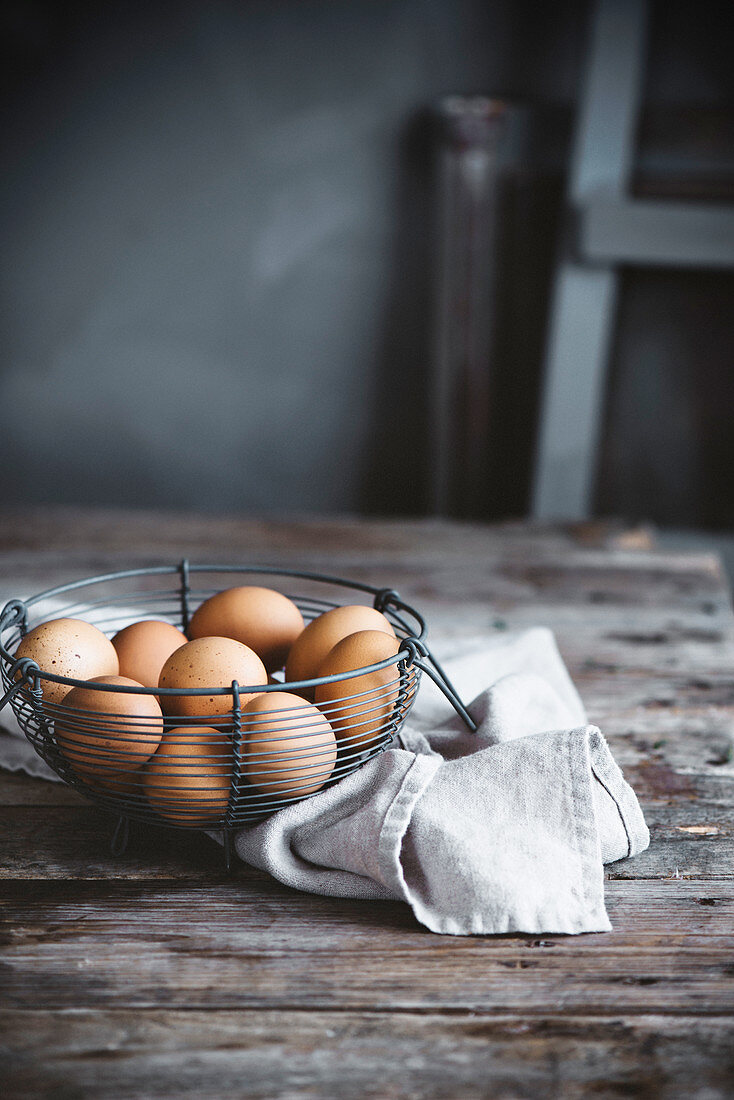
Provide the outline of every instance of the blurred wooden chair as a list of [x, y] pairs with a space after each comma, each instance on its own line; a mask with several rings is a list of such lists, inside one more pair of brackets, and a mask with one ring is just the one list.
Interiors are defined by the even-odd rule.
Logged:
[[649, 8], [647, 0], [595, 0], [588, 64], [580, 99], [566, 193], [566, 208], [550, 310], [531, 514], [540, 519], [583, 519], [591, 515], [611, 341], [613, 337], [619, 265], [716, 268], [734, 266], [734, 207], [630, 198], [629, 191], [645, 63]]

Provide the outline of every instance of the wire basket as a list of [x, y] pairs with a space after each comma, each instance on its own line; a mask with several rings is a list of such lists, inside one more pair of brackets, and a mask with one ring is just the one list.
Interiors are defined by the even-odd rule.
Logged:
[[[222, 830], [228, 866], [232, 831], [328, 788], [392, 745], [415, 699], [422, 671], [429, 675], [473, 730], [474, 723], [426, 645], [426, 620], [394, 591], [332, 576], [256, 566], [198, 565], [183, 563], [115, 572], [79, 580], [47, 590], [24, 601], [11, 599], [0, 615], [0, 661], [4, 693], [0, 708], [10, 701], [19, 725], [34, 748], [56, 774], [88, 799], [119, 815], [112, 851], [124, 850], [130, 819], [172, 827]], [[383, 613], [393, 627], [400, 648], [394, 656], [352, 672], [289, 683], [277, 672], [267, 684], [188, 688], [152, 688], [94, 684], [53, 674], [29, 660], [13, 656], [24, 634], [49, 618], [79, 618], [100, 628], [109, 638], [129, 623], [152, 618], [166, 621], [186, 632], [193, 610], [215, 593], [236, 583], [252, 583], [253, 575], [268, 579], [297, 605], [306, 623], [344, 602], [334, 598], [348, 588], [370, 597], [372, 606]], [[126, 713], [124, 696], [158, 699], [170, 710], [170, 696], [208, 696], [213, 713], [195, 716]], [[338, 694], [317, 709], [304, 698], [254, 715], [242, 699], [275, 691], [302, 695], [326, 684], [339, 684]], [[92, 711], [44, 698], [44, 683], [87, 688], [111, 697]]]

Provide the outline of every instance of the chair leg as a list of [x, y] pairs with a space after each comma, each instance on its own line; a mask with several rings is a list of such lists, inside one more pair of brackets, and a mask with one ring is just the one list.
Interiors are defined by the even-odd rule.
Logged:
[[593, 194], [620, 196], [627, 191], [632, 163], [644, 61], [648, 6], [646, 0], [597, 0], [594, 12], [589, 64], [581, 97], [566, 195], [566, 215], [552, 295], [544, 375], [544, 392], [538, 438], [532, 511], [536, 518], [584, 519], [591, 511], [616, 300], [617, 275], [614, 265], [586, 265], [578, 256], [574, 215]]

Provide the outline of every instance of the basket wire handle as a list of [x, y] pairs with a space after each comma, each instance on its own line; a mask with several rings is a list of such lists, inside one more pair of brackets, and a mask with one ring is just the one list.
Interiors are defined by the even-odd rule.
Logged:
[[[29, 658], [15, 660], [9, 669], [10, 687], [0, 699], [0, 711], [4, 708], [25, 685], [32, 689], [34, 680], [40, 671], [39, 666]], [[5, 629], [18, 624], [22, 637], [27, 633], [28, 609], [24, 601], [15, 599], [8, 602], [4, 607], [0, 616], [0, 629]], [[21, 675], [16, 681], [15, 677], [19, 671]]]
[[396, 590], [389, 588], [383, 588], [376, 593], [373, 601], [373, 605], [376, 610], [383, 614], [388, 607], [398, 605], [402, 602], [399, 594]]
[[419, 639], [413, 638], [407, 638], [402, 641], [401, 649], [408, 649], [408, 657], [404, 659], [407, 665], [413, 664], [427, 674], [445, 696], [465, 723], [471, 732], [477, 733], [477, 725], [465, 707], [451, 681], [431, 652], [426, 644]]
[[27, 633], [28, 621], [28, 609], [26, 604], [23, 600], [17, 599], [13, 599], [6, 604], [0, 616], [0, 628], [4, 629], [17, 624], [20, 629], [21, 637]]
[[[477, 725], [468, 712], [448, 676], [421, 637], [408, 637], [401, 640], [401, 650], [408, 649], [408, 657], [401, 662], [405, 668], [414, 664], [429, 676], [446, 697], [463, 720], [471, 732], [477, 732]], [[402, 600], [396, 589], [384, 588], [375, 593], [373, 606], [383, 614], [389, 608], [395, 610], [402, 605]], [[427, 658], [433, 668], [426, 664], [423, 658]]]
[[[0, 700], [0, 711], [6, 706], [23, 687], [27, 686], [32, 694], [40, 689], [40, 668], [36, 662], [29, 658], [20, 658], [13, 663], [9, 670], [9, 677], [12, 682], [10, 687]], [[21, 676], [16, 680], [16, 675], [20, 672]]]

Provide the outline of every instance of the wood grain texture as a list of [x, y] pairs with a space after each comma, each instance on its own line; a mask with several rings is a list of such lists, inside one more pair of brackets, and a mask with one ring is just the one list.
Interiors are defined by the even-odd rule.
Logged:
[[45, 504], [38, 506], [3, 506], [0, 533], [0, 550], [38, 554], [81, 551], [151, 556], [158, 551], [167, 557], [177, 549], [186, 554], [219, 551], [220, 555], [256, 550], [326, 554], [332, 549], [337, 553], [424, 552], [439, 556], [452, 551], [464, 556], [485, 547], [488, 538], [557, 552], [570, 545], [608, 549], [652, 549], [653, 537], [649, 529], [610, 522], [589, 522], [570, 525], [536, 524], [516, 521], [495, 525], [416, 518], [366, 520], [353, 516], [332, 517], [260, 518], [232, 515], [104, 507], [86, 508]]
[[85, 883], [45, 883], [41, 886], [11, 888], [2, 906], [3, 972], [0, 1005], [18, 1008], [122, 1007], [151, 1008], [160, 1003], [179, 1008], [345, 1008], [407, 1010], [436, 1008], [482, 1012], [512, 1011], [602, 1014], [643, 1012], [704, 1014], [734, 1012], [734, 888], [731, 883], [708, 884], [703, 894], [699, 883], [615, 883], [609, 898], [615, 933], [579, 936], [434, 937], [422, 930], [404, 905], [310, 898], [264, 878], [185, 889]]
[[0, 768], [0, 806], [4, 807], [25, 805], [32, 806], [84, 806], [88, 803], [81, 794], [61, 782], [53, 783], [33, 778], [22, 773], [12, 773]]
[[352, 1008], [408, 1011], [441, 1007], [451, 1010], [602, 1015], [639, 1012], [704, 1014], [734, 1012], [734, 885], [687, 883], [615, 883], [609, 892], [610, 914], [617, 931], [599, 935], [569, 936], [434, 937], [417, 924], [405, 905], [307, 897], [264, 878], [204, 886], [154, 888], [148, 884], [48, 883], [8, 888], [0, 912], [0, 933], [4, 946], [0, 1006], [22, 1008], [110, 1007], [247, 1008]]
[[119, 860], [107, 851], [113, 819], [63, 787], [0, 773], [0, 1026], [6, 1037], [3, 1088], [9, 1097], [283, 1096], [554, 1097], [730, 1098], [734, 1093], [734, 620], [719, 562], [711, 555], [658, 553], [647, 531], [600, 524], [563, 528], [512, 523], [495, 527], [427, 521], [314, 520], [291, 523], [237, 518], [43, 508], [0, 512], [0, 596], [23, 594], [91, 572], [160, 561], [246, 561], [330, 571], [398, 590], [425, 612], [440, 656], [440, 639], [544, 624], [552, 628], [593, 721], [600, 725], [641, 800], [653, 837], [647, 853], [607, 867], [606, 897], [613, 933], [581, 936], [453, 938], [427, 934], [404, 905], [322, 898], [296, 893], [244, 864], [225, 877], [219, 847], [204, 835], [133, 825], [129, 851]]
[[631, 1096], [663, 1100], [729, 1100], [734, 1072], [734, 1021], [726, 1017], [616, 1016], [602, 1020], [574, 1017], [477, 1016], [433, 1011], [424, 1013], [249, 1011], [183, 1011], [159, 1009], [143, 1013], [129, 1010], [0, 1013], [0, 1026], [10, 1050], [3, 1063], [4, 1085], [15, 1100], [91, 1098], [99, 1100], [129, 1100], [151, 1096], [270, 1100], [307, 1097], [347, 1100], [478, 1100], [490, 1097], [508, 1100], [628, 1100]]

